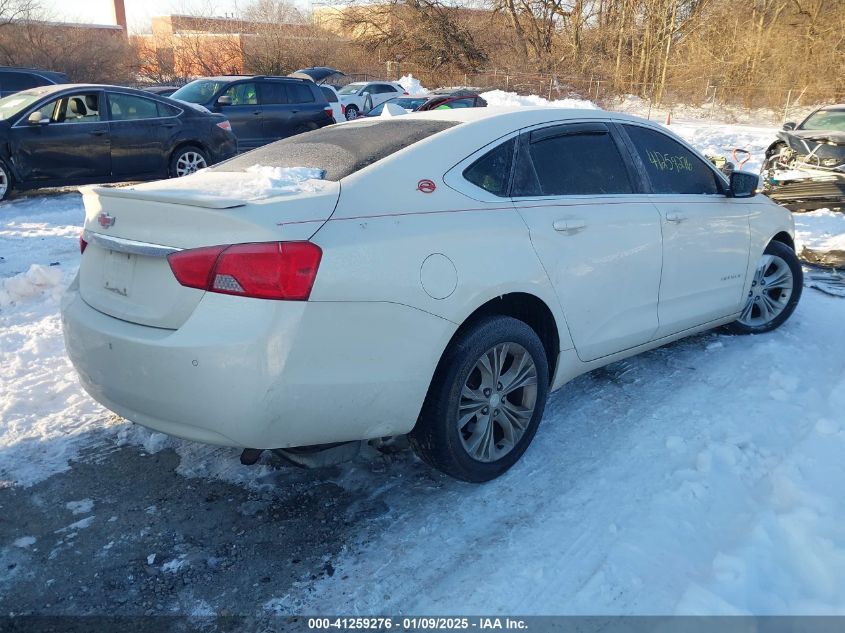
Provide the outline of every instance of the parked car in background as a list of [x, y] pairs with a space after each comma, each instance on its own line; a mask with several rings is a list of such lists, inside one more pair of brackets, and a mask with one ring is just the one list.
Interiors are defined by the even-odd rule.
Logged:
[[799, 124], [789, 121], [777, 135], [777, 139], [767, 148], [761, 172], [764, 193], [777, 202], [792, 210], [812, 210], [822, 208], [845, 208], [845, 104], [825, 106], [814, 111]]
[[259, 76], [220, 76], [195, 80], [173, 93], [171, 98], [204, 106], [208, 110], [226, 115], [238, 140], [239, 150], [249, 150], [286, 137], [323, 127], [334, 123], [333, 109], [318, 86], [312, 81], [287, 77]]
[[[181, 180], [86, 191], [82, 264], [61, 305], [66, 347], [84, 388], [105, 407], [154, 430], [202, 442], [253, 449], [304, 447], [406, 434], [423, 461], [455, 477], [480, 483], [502, 474], [518, 460], [536, 434], [548, 394], [580, 374], [699, 332], [727, 324], [736, 334], [762, 334], [781, 326], [792, 314], [802, 293], [802, 270], [795, 253], [793, 215], [756, 193], [757, 175], [736, 171], [728, 179], [688, 144], [655, 122], [602, 110], [463, 108], [353, 121], [284, 140]], [[257, 186], [256, 163], [282, 176], [287, 185], [277, 193]], [[255, 451], [246, 451], [241, 460], [256, 461]]]
[[114, 86], [65, 84], [31, 89], [0, 99], [0, 200], [13, 190], [95, 183], [158, 179], [186, 175], [235, 155], [237, 151], [237, 143], [228, 121], [221, 115], [202, 112], [192, 107], [139, 90]]
[[167, 97], [171, 96], [175, 91], [179, 89], [179, 86], [150, 86], [142, 88], [143, 90], [160, 96]]
[[428, 95], [407, 96], [395, 97], [381, 103], [370, 110], [366, 115], [368, 117], [380, 116], [383, 112], [385, 107], [389, 104], [393, 104], [402, 108], [408, 112], [416, 111], [425, 103], [430, 99]]
[[454, 89], [450, 90], [438, 91], [431, 95], [427, 101], [418, 108], [419, 111], [425, 111], [439, 109], [470, 108], [477, 107], [487, 107], [487, 102], [478, 93], [462, 89]]
[[23, 90], [43, 86], [67, 83], [68, 79], [67, 75], [63, 73], [30, 68], [18, 67], [0, 67], [0, 97], [4, 97]]
[[407, 95], [406, 91], [402, 85], [396, 82], [386, 82], [376, 81], [374, 82], [356, 82], [348, 84], [338, 91], [342, 102], [345, 108], [345, 115], [347, 120], [354, 120], [360, 115], [366, 114], [371, 109], [390, 99], [400, 95]]
[[332, 112], [335, 122], [340, 122], [345, 120], [345, 109], [340, 99], [337, 89], [332, 86], [324, 84], [319, 84], [319, 88], [332, 108]]

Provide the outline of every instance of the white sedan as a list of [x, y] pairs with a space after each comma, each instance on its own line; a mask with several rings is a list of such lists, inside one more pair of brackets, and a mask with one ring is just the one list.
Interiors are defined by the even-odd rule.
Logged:
[[585, 110], [477, 108], [420, 113], [355, 121], [282, 140], [181, 180], [84, 191], [86, 214], [80, 271], [63, 300], [63, 321], [68, 352], [88, 393], [108, 408], [151, 429], [198, 441], [253, 449], [303, 447], [405, 434], [425, 462], [467, 481], [487, 481], [508, 470], [526, 450], [540, 423], [548, 393], [586, 371], [723, 324], [738, 333], [764, 333], [781, 325], [793, 313], [802, 291], [802, 272], [794, 252], [792, 215], [755, 192], [757, 176], [736, 171], [730, 181], [688, 145], [657, 124], [621, 114]]

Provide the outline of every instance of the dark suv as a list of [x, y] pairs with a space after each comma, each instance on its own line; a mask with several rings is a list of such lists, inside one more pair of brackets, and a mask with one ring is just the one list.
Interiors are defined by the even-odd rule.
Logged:
[[220, 76], [200, 79], [189, 83], [172, 94], [171, 98], [204, 106], [213, 112], [224, 114], [231, 123], [233, 131], [237, 137], [239, 150], [248, 150], [280, 139], [335, 123], [330, 105], [318, 86], [310, 81], [286, 77], [258, 76]]
[[68, 83], [68, 77], [63, 73], [41, 70], [32, 68], [12, 67], [6, 67], [0, 66], [0, 98], [5, 97], [23, 90], [49, 85]]

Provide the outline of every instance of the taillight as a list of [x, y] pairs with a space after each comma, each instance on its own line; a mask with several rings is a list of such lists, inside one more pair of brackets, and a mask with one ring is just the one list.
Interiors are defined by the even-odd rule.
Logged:
[[323, 109], [328, 118], [333, 118], [333, 110], [331, 105], [328, 106]]
[[346, 115], [346, 106], [345, 104], [341, 104], [341, 108], [342, 114]]
[[86, 240], [84, 238], [84, 233], [81, 233], [79, 237], [80, 254], [84, 254], [84, 252], [88, 244]]
[[216, 123], [216, 126], [227, 131], [232, 131], [232, 127], [230, 122], [228, 120], [224, 120], [224, 121]]
[[322, 254], [320, 247], [310, 242], [286, 242], [253, 243], [215, 246], [185, 250], [170, 254], [167, 258], [174, 275], [181, 285], [218, 293], [266, 299], [303, 301], [308, 299], [316, 277]]

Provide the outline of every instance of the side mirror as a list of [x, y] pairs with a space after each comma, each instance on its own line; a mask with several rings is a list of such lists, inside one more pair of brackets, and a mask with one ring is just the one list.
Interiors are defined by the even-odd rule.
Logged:
[[45, 124], [49, 123], [49, 119], [45, 119], [40, 111], [35, 111], [30, 114], [27, 120], [30, 125], [38, 125]]
[[729, 196], [735, 198], [748, 198], [752, 197], [756, 194], [759, 184], [759, 177], [755, 174], [743, 171], [733, 171], [730, 176], [730, 189]]
[[794, 122], [785, 122], [782, 129], [785, 131], [790, 131], [795, 129], [796, 127], [796, 123]]
[[232, 104], [232, 100], [231, 96], [225, 95], [221, 95], [217, 100], [217, 105], [222, 106], [231, 106]]

